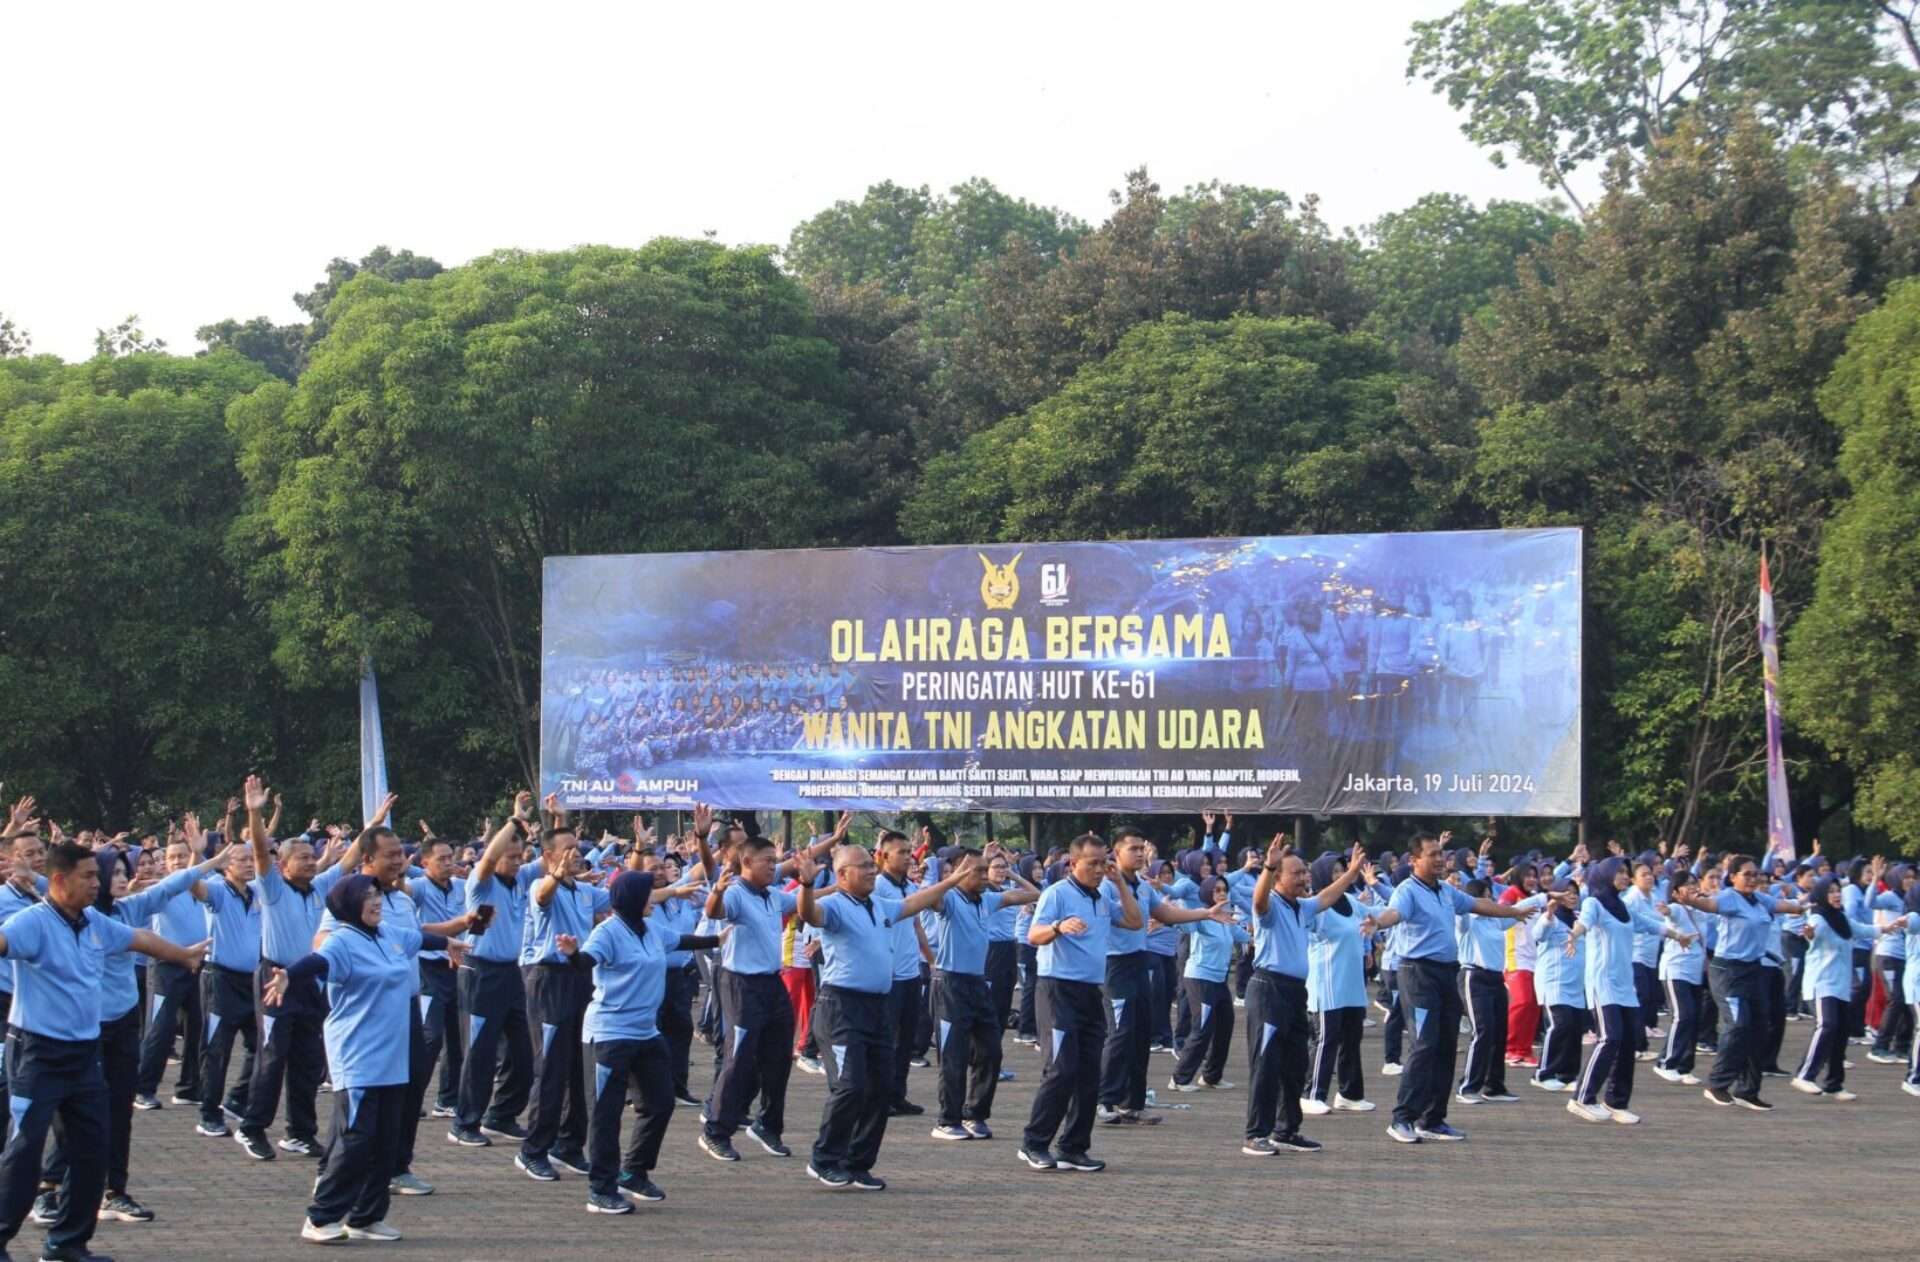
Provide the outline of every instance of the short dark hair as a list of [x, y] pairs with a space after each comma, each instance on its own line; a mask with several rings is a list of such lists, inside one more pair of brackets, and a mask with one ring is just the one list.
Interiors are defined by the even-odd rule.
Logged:
[[1426, 830], [1422, 830], [1415, 833], [1409, 842], [1409, 851], [1407, 857], [1409, 861], [1423, 853], [1427, 844], [1431, 842], [1437, 845], [1439, 840], [1436, 834]]
[[1128, 840], [1134, 840], [1149, 841], [1146, 835], [1137, 827], [1130, 825], [1123, 825], [1114, 832], [1112, 839], [1112, 844], [1117, 845]]
[[770, 839], [755, 835], [750, 835], [745, 838], [742, 849], [746, 852], [751, 853], [774, 848], [774, 843]]
[[72, 841], [63, 841], [50, 847], [47, 856], [47, 872], [49, 876], [66, 874], [79, 868], [84, 864], [97, 864], [94, 853], [86, 847]]
[[454, 849], [452, 843], [443, 837], [433, 836], [424, 840], [419, 848], [419, 853], [422, 858], [430, 856], [436, 846], [446, 846], [451, 854]]

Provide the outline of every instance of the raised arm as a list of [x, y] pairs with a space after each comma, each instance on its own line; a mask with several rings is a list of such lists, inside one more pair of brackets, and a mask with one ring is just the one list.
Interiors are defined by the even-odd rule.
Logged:
[[1356, 842], [1352, 849], [1345, 869], [1337, 879], [1316, 896], [1317, 905], [1323, 910], [1333, 905], [1357, 879], [1368, 872], [1370, 865], [1363, 845]]
[[954, 867], [953, 871], [940, 881], [922, 888], [903, 900], [895, 917], [896, 923], [942, 904], [947, 893], [959, 885], [963, 876], [975, 870], [977, 865], [973, 856], [969, 855]]
[[523, 790], [515, 799], [515, 810], [489, 840], [486, 848], [474, 868], [474, 875], [483, 881], [492, 876], [509, 843], [516, 839], [525, 821], [522, 813], [523, 807], [530, 808], [532, 793]]
[[1116, 890], [1122, 911], [1121, 927], [1130, 930], [1138, 930], [1145, 925], [1139, 906], [1130, 889], [1128, 883], [1110, 857], [1107, 868], [1107, 880]]
[[[809, 854], [796, 854], [795, 876], [798, 881], [795, 914], [805, 923], [817, 927], [824, 923], [824, 919], [814, 895], [814, 881], [819, 870]], [[710, 913], [710, 918], [719, 918]]]
[[[199, 969], [208, 951], [210, 940], [204, 940], [189, 947], [181, 947], [145, 929], [136, 929], [133, 934], [132, 949], [147, 956], [194, 971]], [[4, 947], [0, 945], [0, 953], [4, 953]]]
[[1269, 846], [1254, 888], [1252, 907], [1256, 916], [1264, 918], [1268, 911], [1272, 889], [1276, 881], [1283, 861], [1290, 848], [1284, 834], [1276, 834]]
[[249, 775], [246, 779], [243, 794], [247, 820], [247, 839], [253, 854], [256, 872], [264, 879], [271, 863], [268, 845], [268, 830], [262, 823], [261, 813], [269, 799], [269, 792], [258, 775]]

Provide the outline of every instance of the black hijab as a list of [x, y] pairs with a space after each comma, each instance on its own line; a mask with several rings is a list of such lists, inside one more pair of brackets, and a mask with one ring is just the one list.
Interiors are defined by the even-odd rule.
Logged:
[[1836, 883], [1836, 878], [1830, 874], [1816, 881], [1811, 892], [1812, 909], [1822, 917], [1837, 936], [1843, 939], [1851, 939], [1852, 928], [1843, 908], [1836, 908], [1827, 903], [1828, 895]]
[[369, 927], [362, 921], [362, 909], [369, 893], [378, 894], [379, 884], [371, 877], [364, 874], [355, 874], [342, 880], [329, 891], [326, 900], [327, 909], [341, 926], [356, 929], [370, 937], [378, 937], [378, 927]]
[[[1552, 905], [1553, 914], [1562, 924], [1571, 927], [1576, 919], [1573, 909], [1555, 901]], [[1569, 878], [1561, 877], [1552, 882], [1550, 892], [1554, 894], [1565, 893], [1573, 887]]]
[[[1327, 851], [1315, 859], [1310, 872], [1312, 890], [1317, 893], [1334, 883], [1339, 875], [1336, 870], [1341, 860], [1341, 855]], [[1331, 908], [1343, 917], [1352, 916], [1352, 905], [1344, 891]]]
[[1624, 866], [1624, 860], [1615, 856], [1603, 860], [1588, 870], [1587, 877], [1588, 894], [1596, 899], [1616, 921], [1625, 922], [1631, 918], [1619, 892], [1615, 887], [1615, 878]]
[[610, 909], [638, 936], [645, 936], [646, 930], [645, 919], [654, 885], [654, 873], [630, 870], [618, 872], [609, 888]]

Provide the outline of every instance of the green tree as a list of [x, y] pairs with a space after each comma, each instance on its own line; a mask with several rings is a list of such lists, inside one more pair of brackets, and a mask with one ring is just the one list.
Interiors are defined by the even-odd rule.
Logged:
[[11, 319], [0, 313], [0, 359], [22, 357], [30, 354], [32, 342], [31, 334], [25, 329], [17, 326]]
[[1497, 200], [1480, 209], [1459, 195], [1438, 193], [1425, 195], [1408, 208], [1382, 216], [1364, 231], [1365, 249], [1354, 259], [1354, 272], [1371, 308], [1363, 326], [1402, 345], [1421, 337], [1446, 346], [1457, 342], [1466, 319], [1484, 306], [1496, 292], [1514, 285], [1520, 259], [1561, 232], [1578, 230], [1573, 222], [1542, 207]]
[[803, 290], [777, 269], [768, 251], [662, 239], [637, 250], [590, 247], [556, 253], [502, 252], [414, 283], [361, 274], [342, 287], [326, 308], [330, 326], [295, 388], [270, 384], [230, 408], [249, 497], [233, 536], [268, 610], [277, 663], [296, 687], [347, 686], [370, 653], [388, 686], [453, 745], [492, 767], [492, 788], [532, 781], [538, 762], [539, 595], [543, 557], [573, 553], [788, 546], [838, 541], [844, 506], [816, 489], [822, 462], [845, 436], [844, 382], [833, 347], [814, 333]]
[[1475, 458], [1474, 491], [1507, 524], [1583, 523], [1588, 529], [1587, 741], [1592, 809], [1615, 828], [1658, 829], [1675, 840], [1693, 840], [1703, 828], [1758, 823], [1750, 787], [1763, 759], [1754, 595], [1761, 540], [1774, 544], [1783, 617], [1796, 612], [1828, 494], [1834, 438], [1814, 399], [1854, 320], [1870, 303], [1883, 231], [1849, 187], [1828, 176], [1797, 178], [1762, 127], [1744, 124], [1723, 141], [1689, 121], [1658, 145], [1636, 181], [1621, 162], [1581, 235], [1563, 234], [1529, 260], [1515, 289], [1496, 295], [1486, 316], [1470, 323], [1460, 348], [1465, 375], [1490, 407]]
[[0, 693], [0, 761], [10, 782], [31, 789], [58, 817], [125, 828], [149, 811], [191, 803], [243, 773], [267, 726], [259, 696], [266, 644], [223, 557], [224, 538], [241, 488], [223, 412], [228, 402], [259, 384], [265, 374], [230, 352], [192, 359], [138, 353], [68, 365], [50, 357], [0, 360]]
[[1057, 395], [975, 436], [959, 452], [933, 460], [902, 517], [908, 536], [925, 543], [983, 539], [1166, 537], [1360, 529], [1406, 524], [1410, 450], [1395, 410], [1392, 356], [1379, 340], [1306, 319], [1245, 317], [1209, 322], [1172, 314], [1130, 330], [1113, 353], [1081, 369]]
[[194, 335], [211, 352], [228, 349], [256, 363], [283, 381], [294, 382], [303, 363], [308, 329], [305, 325], [276, 325], [262, 315], [243, 322], [231, 318], [198, 328]]
[[1859, 320], [1819, 402], [1843, 438], [1837, 466], [1847, 488], [1826, 526], [1813, 599], [1792, 630], [1781, 668], [1788, 715], [1798, 727], [1818, 738], [1853, 770], [1861, 785], [1857, 813], [1865, 823], [1884, 830], [1910, 853], [1920, 851], [1920, 632], [1920, 280], [1907, 280], [1890, 292], [1883, 306]]
[[110, 357], [162, 352], [167, 345], [164, 339], [148, 336], [141, 327], [141, 318], [137, 313], [128, 316], [113, 328], [96, 330], [95, 351], [96, 356]]
[[1920, 43], [1915, 36], [1915, 0], [1467, 0], [1442, 18], [1414, 23], [1407, 77], [1427, 80], [1466, 116], [1461, 130], [1503, 167], [1509, 152], [1585, 213], [1569, 182], [1580, 169], [1622, 150], [1642, 160], [1691, 112], [1723, 132], [1742, 109], [1751, 110], [1789, 143], [1807, 145], [1878, 186], [1886, 203], [1898, 202], [1914, 172], [1914, 141], [1920, 137]]
[[1168, 199], [1141, 169], [1129, 174], [1125, 193], [1114, 192], [1115, 213], [1063, 258], [1015, 238], [1001, 255], [982, 264], [960, 310], [943, 377], [943, 406], [953, 414], [956, 433], [968, 433], [1037, 404], [1059, 389], [1077, 370], [1111, 352], [1132, 327], [1175, 311], [1213, 322], [1238, 314], [1311, 317], [1347, 331], [1365, 316], [1365, 298], [1349, 272], [1350, 247], [1331, 237], [1311, 197], [1298, 206], [1278, 191], [1215, 183], [1199, 186]]

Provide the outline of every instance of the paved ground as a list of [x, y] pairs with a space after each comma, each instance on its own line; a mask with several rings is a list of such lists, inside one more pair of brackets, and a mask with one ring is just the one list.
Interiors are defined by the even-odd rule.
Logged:
[[[1038, 1074], [1038, 1053], [1009, 1044], [1008, 1062], [1020, 1079], [1001, 1088], [995, 1141], [953, 1144], [930, 1140], [927, 1125], [894, 1121], [878, 1169], [892, 1184], [884, 1194], [830, 1193], [806, 1177], [801, 1165], [822, 1098], [823, 1079], [795, 1073], [789, 1111], [795, 1160], [775, 1161], [742, 1137], [743, 1163], [725, 1167], [698, 1152], [691, 1109], [676, 1115], [656, 1177], [669, 1200], [617, 1219], [586, 1214], [582, 1178], [536, 1186], [510, 1166], [510, 1149], [464, 1150], [445, 1143], [441, 1126], [423, 1120], [419, 1172], [440, 1188], [432, 1197], [396, 1199], [392, 1220], [407, 1240], [383, 1251], [415, 1262], [628, 1256], [1002, 1257], [1259, 1258], [1336, 1255], [1373, 1258], [1516, 1258], [1550, 1251], [1602, 1257], [1801, 1258], [1844, 1247], [1852, 1256], [1911, 1250], [1908, 1212], [1920, 1101], [1899, 1092], [1900, 1070], [1854, 1057], [1855, 1104], [1804, 1096], [1770, 1079], [1773, 1115], [1717, 1107], [1636, 1067], [1638, 1128], [1578, 1123], [1555, 1097], [1515, 1084], [1521, 1104], [1454, 1109], [1471, 1142], [1400, 1147], [1385, 1138], [1383, 1113], [1309, 1118], [1308, 1133], [1327, 1145], [1319, 1156], [1254, 1159], [1238, 1154], [1243, 1091], [1172, 1097], [1192, 1108], [1163, 1111], [1159, 1127], [1095, 1131], [1095, 1153], [1111, 1163], [1102, 1175], [1032, 1173], [1015, 1159], [1015, 1141]], [[306, 1256], [318, 1250], [296, 1238], [309, 1186], [309, 1163], [287, 1157], [255, 1164], [231, 1141], [196, 1137], [187, 1108], [135, 1115], [134, 1192], [160, 1215], [153, 1225], [103, 1224], [94, 1246], [119, 1258], [196, 1262]], [[1387, 1103], [1395, 1080], [1378, 1077], [1378, 1030], [1368, 1030], [1369, 1094]], [[1795, 1064], [1812, 1026], [1792, 1024], [1782, 1063]], [[912, 1094], [925, 1103], [935, 1094], [934, 1073], [915, 1070]], [[1154, 1084], [1163, 1088], [1171, 1057], [1157, 1056]], [[1245, 1079], [1238, 1041], [1229, 1077]], [[38, 1245], [40, 1230], [29, 1225], [21, 1241]]]

